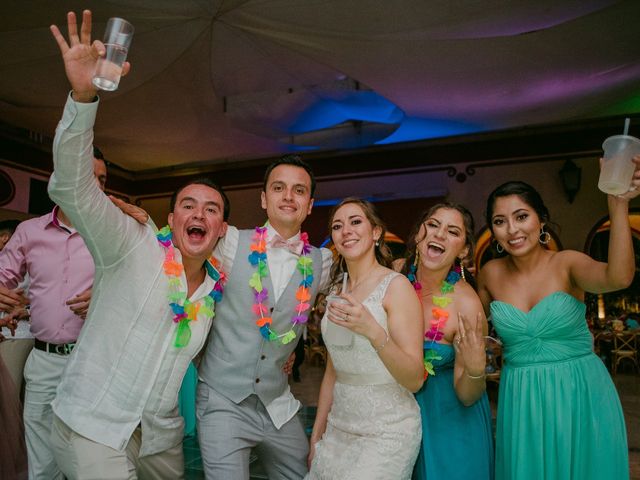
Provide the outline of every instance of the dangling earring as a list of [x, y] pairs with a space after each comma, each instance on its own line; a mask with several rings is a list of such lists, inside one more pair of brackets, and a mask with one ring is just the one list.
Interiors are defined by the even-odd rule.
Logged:
[[496, 241], [496, 245], [495, 247], [497, 252], [500, 254], [504, 252], [504, 248], [500, 243]]
[[376, 240], [375, 245], [377, 247], [381, 246], [380, 245], [380, 241], [378, 240]]
[[460, 263], [461, 273], [462, 280], [466, 282], [465, 271], [464, 266], [461, 261]]
[[418, 250], [416, 248], [415, 256], [413, 264], [416, 268], [416, 270], [420, 262], [420, 255]]
[[547, 233], [544, 229], [544, 224], [541, 228], [541, 231], [539, 237], [539, 243], [543, 245], [547, 245], [551, 240], [551, 236], [548, 231]]

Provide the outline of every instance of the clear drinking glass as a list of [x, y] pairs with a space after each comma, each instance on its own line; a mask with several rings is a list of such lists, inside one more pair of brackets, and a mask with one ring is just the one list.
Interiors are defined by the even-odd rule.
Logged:
[[[336, 324], [327, 318], [326, 329], [323, 333], [324, 343], [340, 346], [349, 346], [353, 342], [354, 334], [348, 329]], [[336, 295], [330, 295], [326, 297], [327, 304], [336, 303], [349, 304], [348, 300]]]
[[93, 83], [98, 89], [109, 91], [117, 90], [122, 73], [123, 66], [127, 56], [134, 32], [134, 26], [122, 18], [114, 17], [108, 20], [103, 40], [106, 50], [105, 55], [99, 59], [96, 66], [96, 71], [93, 79]]

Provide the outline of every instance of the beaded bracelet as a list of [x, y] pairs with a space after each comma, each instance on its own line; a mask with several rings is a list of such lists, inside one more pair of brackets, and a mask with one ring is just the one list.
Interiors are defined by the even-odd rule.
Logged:
[[478, 376], [473, 376], [468, 373], [465, 372], [468, 378], [475, 380], [481, 379], [485, 379], [486, 377], [486, 373], [484, 373]]
[[374, 345], [374, 351], [377, 353], [381, 350], [388, 344], [389, 340], [389, 336], [388, 332], [385, 331], [386, 337], [382, 344], [378, 347], [375, 347]]

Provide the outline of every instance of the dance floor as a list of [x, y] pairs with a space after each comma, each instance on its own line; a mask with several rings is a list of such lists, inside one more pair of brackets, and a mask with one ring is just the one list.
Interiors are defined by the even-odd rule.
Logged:
[[[640, 480], [640, 373], [625, 371], [617, 374], [614, 379], [623, 406], [629, 439], [630, 480]], [[299, 414], [309, 434], [313, 424], [319, 390], [324, 368], [304, 363], [301, 368], [301, 382], [290, 381], [292, 392], [302, 403], [304, 407]], [[184, 444], [186, 472], [186, 480], [199, 480], [204, 478], [199, 448], [196, 438], [187, 438]], [[268, 479], [258, 460], [254, 457], [251, 464], [251, 479]], [[489, 395], [494, 415], [497, 396], [497, 387], [493, 384], [489, 384]]]

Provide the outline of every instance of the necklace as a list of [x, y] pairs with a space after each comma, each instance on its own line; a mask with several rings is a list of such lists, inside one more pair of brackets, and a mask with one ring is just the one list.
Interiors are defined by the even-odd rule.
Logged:
[[291, 318], [291, 327], [286, 332], [279, 334], [271, 328], [272, 322], [272, 317], [268, 315], [269, 311], [265, 303], [268, 299], [268, 291], [261, 281], [268, 275], [266, 245], [267, 227], [256, 227], [250, 247], [251, 254], [247, 257], [250, 263], [257, 270], [250, 276], [249, 285], [254, 295], [254, 302], [252, 309], [257, 318], [256, 323], [263, 338], [269, 341], [278, 341], [282, 344], [288, 344], [297, 337], [293, 327], [298, 324], [307, 323], [307, 316], [303, 314], [310, 308], [310, 301], [311, 295], [309, 289], [313, 281], [313, 260], [309, 255], [311, 248], [306, 231], [302, 232], [300, 236], [303, 243], [302, 251], [298, 259], [296, 267], [302, 276], [302, 279], [295, 294], [298, 303]]
[[[425, 333], [425, 337], [424, 348], [425, 352], [423, 361], [425, 370], [424, 377], [425, 381], [428, 375], [435, 375], [435, 370], [433, 366], [433, 361], [443, 359], [438, 354], [433, 345], [443, 338], [444, 334], [441, 329], [445, 326], [449, 318], [449, 313], [445, 308], [453, 301], [452, 297], [446, 295], [454, 293], [454, 285], [461, 279], [460, 267], [456, 266], [451, 269], [445, 280], [441, 283], [439, 295], [435, 294], [431, 297], [433, 305], [432, 312], [433, 319], [430, 322], [430, 327]], [[419, 296], [422, 288], [421, 284], [417, 280], [417, 266], [414, 262], [410, 267], [407, 276]]]
[[172, 240], [172, 233], [168, 224], [156, 234], [159, 244], [165, 249], [165, 259], [163, 263], [163, 269], [169, 280], [169, 292], [167, 296], [170, 307], [174, 315], [173, 322], [177, 323], [176, 336], [173, 345], [178, 348], [185, 347], [189, 343], [191, 336], [190, 321], [197, 321], [198, 315], [214, 318], [215, 314], [215, 302], [222, 300], [223, 286], [226, 278], [216, 258], [211, 256], [205, 264], [206, 273], [216, 282], [213, 289], [204, 297], [196, 302], [191, 302], [187, 297], [187, 290], [181, 290], [181, 275], [184, 270], [184, 265], [175, 258], [175, 250]]

